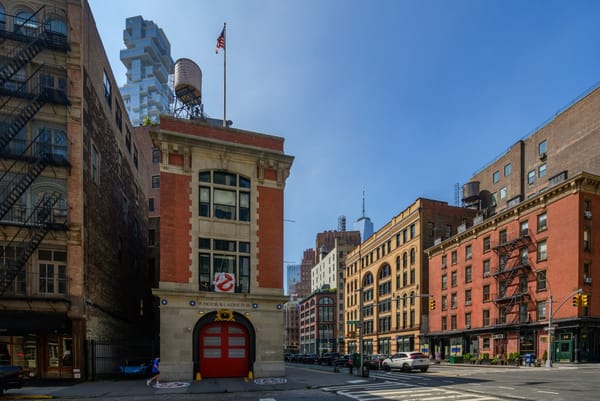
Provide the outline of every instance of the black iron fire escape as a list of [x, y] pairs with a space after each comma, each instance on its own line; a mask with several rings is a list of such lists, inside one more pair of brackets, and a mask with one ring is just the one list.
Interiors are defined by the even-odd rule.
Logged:
[[19, 228], [6, 247], [20, 250], [13, 258], [3, 259], [0, 263], [0, 295], [10, 288], [15, 278], [24, 272], [28, 260], [50, 230], [58, 229], [65, 230], [66, 215], [54, 207], [62, 199], [59, 192], [46, 193], [32, 209], [18, 208], [24, 213], [15, 213], [18, 201], [48, 165], [67, 166], [66, 150], [54, 146], [42, 130], [24, 149], [23, 141], [15, 139], [21, 130], [29, 123], [45, 104], [50, 103], [68, 105], [68, 99], [65, 87], [55, 87], [54, 80], [56, 73], [49, 72], [44, 65], [32, 65], [32, 60], [44, 49], [66, 52], [68, 48], [66, 35], [52, 31], [52, 27], [45, 16], [45, 5], [38, 10], [26, 19], [5, 15], [5, 22], [0, 28], [0, 39], [4, 48], [9, 48], [6, 44], [8, 40], [16, 46], [8, 52], [8, 62], [0, 67], [0, 159], [13, 161], [0, 175], [0, 219], [5, 224], [15, 225]]
[[[528, 280], [527, 277], [531, 270], [531, 268], [526, 251], [525, 256], [521, 254], [521, 249], [528, 248], [531, 243], [531, 239], [527, 232], [523, 232], [520, 237], [497, 245], [493, 247], [499, 258], [499, 265], [492, 273], [498, 284], [498, 292], [497, 296], [493, 301], [501, 312], [498, 324], [511, 324], [524, 323], [521, 318], [520, 313], [520, 306], [522, 302], [530, 297], [527, 284]], [[512, 319], [508, 319], [508, 315], [515, 315]], [[521, 280], [525, 279], [524, 284]]]

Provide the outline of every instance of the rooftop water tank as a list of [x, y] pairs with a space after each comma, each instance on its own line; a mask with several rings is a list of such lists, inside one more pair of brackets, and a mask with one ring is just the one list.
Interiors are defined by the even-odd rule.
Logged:
[[174, 82], [175, 94], [180, 101], [187, 105], [197, 105], [201, 104], [201, 99], [202, 73], [199, 66], [192, 60], [185, 58], [180, 58], [175, 62], [174, 73]]
[[467, 183], [463, 185], [462, 192], [463, 192], [463, 196], [462, 198], [463, 202], [467, 202], [475, 200], [479, 198], [479, 186], [480, 182], [478, 181], [473, 181]]

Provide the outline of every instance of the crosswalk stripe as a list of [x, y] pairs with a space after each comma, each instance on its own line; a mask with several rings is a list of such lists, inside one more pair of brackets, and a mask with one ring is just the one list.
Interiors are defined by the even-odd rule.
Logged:
[[404, 399], [399, 397], [410, 396], [410, 399], [416, 401], [441, 401], [445, 400], [464, 401], [497, 401], [501, 399], [483, 394], [476, 394], [440, 388], [428, 387], [415, 387], [403, 386], [406, 388], [394, 388], [380, 389], [372, 388], [360, 390], [345, 389], [336, 391], [339, 394], [360, 401], [391, 400]]

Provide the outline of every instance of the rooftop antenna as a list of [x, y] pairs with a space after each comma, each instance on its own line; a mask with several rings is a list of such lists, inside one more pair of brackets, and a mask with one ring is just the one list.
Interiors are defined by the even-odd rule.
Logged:
[[363, 188], [362, 205], [362, 216], [364, 219], [366, 214], [365, 211], [365, 189]]

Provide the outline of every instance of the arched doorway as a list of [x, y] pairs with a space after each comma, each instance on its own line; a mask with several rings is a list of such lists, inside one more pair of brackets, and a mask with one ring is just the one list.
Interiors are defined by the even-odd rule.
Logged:
[[230, 311], [221, 311], [209, 313], [197, 322], [194, 332], [194, 372], [200, 374], [202, 378], [243, 377], [247, 376], [253, 365], [255, 348], [254, 337], [254, 330], [251, 324], [243, 315]]

